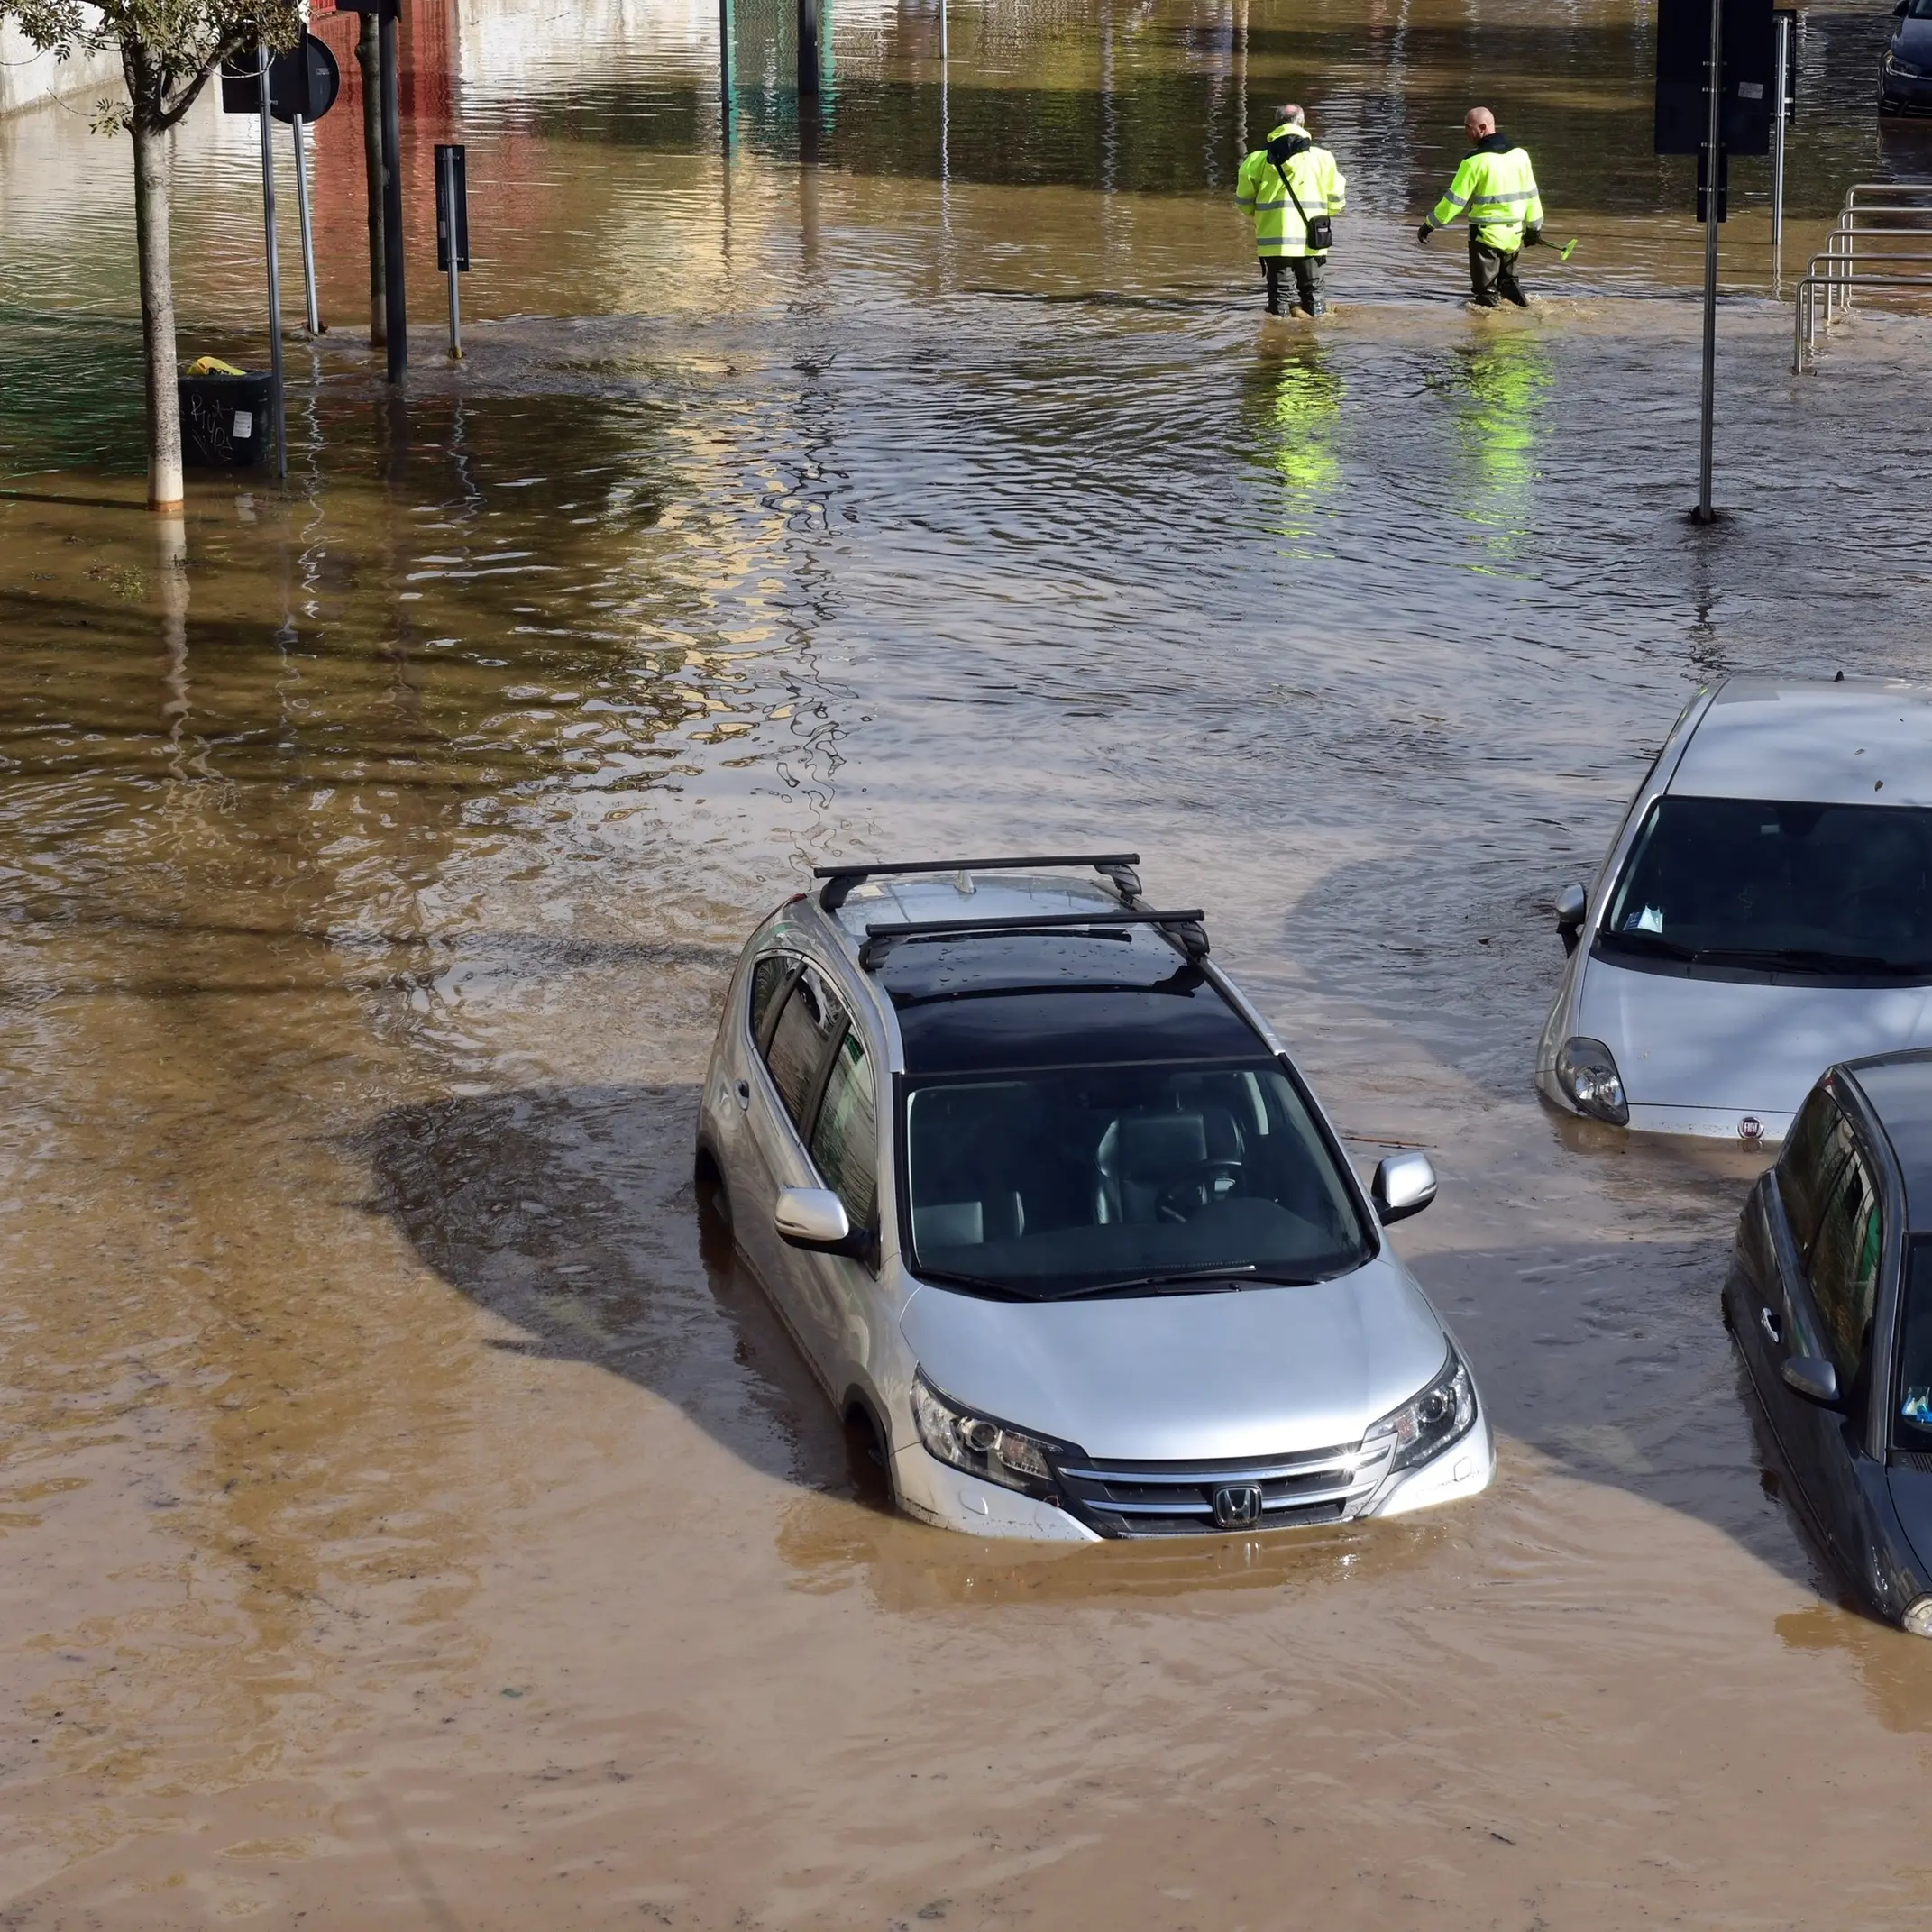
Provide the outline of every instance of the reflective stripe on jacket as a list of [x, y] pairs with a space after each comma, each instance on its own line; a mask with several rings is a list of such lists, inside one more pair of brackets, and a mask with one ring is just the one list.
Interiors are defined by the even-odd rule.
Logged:
[[1236, 182], [1238, 206], [1253, 216], [1258, 257], [1299, 258], [1307, 255], [1324, 257], [1327, 251], [1306, 248], [1306, 230], [1284, 182], [1289, 183], [1306, 216], [1341, 214], [1345, 207], [1345, 180], [1330, 151], [1311, 142], [1299, 130], [1285, 124], [1269, 132], [1269, 142], [1300, 135], [1302, 142], [1278, 170], [1264, 147], [1250, 153], [1241, 165]]
[[1463, 213], [1480, 243], [1506, 252], [1521, 249], [1525, 228], [1542, 226], [1543, 212], [1530, 159], [1523, 148], [1507, 143], [1501, 135], [1491, 135], [1463, 160], [1449, 189], [1428, 218], [1433, 227], [1445, 227]]

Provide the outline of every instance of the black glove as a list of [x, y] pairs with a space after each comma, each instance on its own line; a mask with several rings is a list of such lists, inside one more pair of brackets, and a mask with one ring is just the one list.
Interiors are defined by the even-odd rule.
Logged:
[[1543, 233], [1540, 226], [1525, 227], [1524, 237], [1524, 246], [1534, 246], [1542, 245], [1543, 242]]
[[1420, 243], [1427, 244], [1433, 232], [1433, 224], [1426, 221], [1419, 228], [1417, 237]]

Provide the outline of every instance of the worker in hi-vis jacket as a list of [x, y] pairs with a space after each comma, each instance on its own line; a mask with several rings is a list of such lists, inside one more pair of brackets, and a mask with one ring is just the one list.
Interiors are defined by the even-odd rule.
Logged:
[[1469, 223], [1469, 258], [1473, 303], [1494, 309], [1505, 299], [1521, 307], [1528, 305], [1515, 272], [1521, 249], [1541, 243], [1543, 211], [1528, 152], [1497, 132], [1495, 115], [1486, 107], [1470, 109], [1463, 124], [1473, 146], [1458, 169], [1450, 188], [1419, 228], [1418, 240], [1426, 244], [1434, 233], [1464, 214]]
[[1265, 279], [1268, 314], [1281, 315], [1280, 284], [1285, 265], [1293, 275], [1299, 305], [1289, 312], [1314, 317], [1325, 313], [1323, 270], [1332, 239], [1332, 217], [1344, 210], [1345, 182], [1331, 151], [1315, 144], [1306, 132], [1303, 107], [1288, 103], [1279, 107], [1263, 146], [1249, 153], [1237, 174], [1237, 205], [1252, 217], [1257, 253]]

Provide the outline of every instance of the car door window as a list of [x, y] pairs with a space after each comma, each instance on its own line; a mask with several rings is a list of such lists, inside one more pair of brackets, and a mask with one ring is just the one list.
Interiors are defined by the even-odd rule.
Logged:
[[1788, 1136], [1776, 1169], [1778, 1188], [1799, 1254], [1808, 1256], [1818, 1233], [1820, 1221], [1833, 1187], [1851, 1153], [1850, 1135], [1842, 1112], [1827, 1092], [1818, 1088], [1806, 1100]]
[[808, 962], [795, 979], [779, 1011], [766, 1055], [767, 1065], [788, 1115], [802, 1135], [808, 1126], [828, 1048], [833, 1039], [844, 1030], [847, 1019], [844, 1007], [818, 967]]
[[1932, 1238], [1914, 1237], [1909, 1245], [1900, 1340], [1898, 1378], [1891, 1438], [1893, 1448], [1921, 1455], [1932, 1455]]
[[789, 975], [799, 965], [795, 956], [776, 951], [761, 957], [754, 965], [751, 977], [747, 1018], [752, 1036], [762, 1050], [768, 1037], [768, 1024], [776, 1001]]
[[813, 1129], [810, 1148], [811, 1158], [827, 1186], [840, 1197], [854, 1230], [871, 1226], [876, 1198], [876, 1097], [872, 1066], [856, 1030], [847, 1028], [835, 1056]]
[[1845, 1163], [1822, 1215], [1807, 1272], [1830, 1352], [1843, 1386], [1848, 1386], [1856, 1375], [1866, 1347], [1883, 1246], [1882, 1213], [1871, 1174], [1863, 1158], [1854, 1153]]

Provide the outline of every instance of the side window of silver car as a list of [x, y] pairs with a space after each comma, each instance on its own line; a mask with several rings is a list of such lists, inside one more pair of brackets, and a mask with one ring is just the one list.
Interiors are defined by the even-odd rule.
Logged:
[[809, 962], [796, 976], [780, 1008], [765, 1059], [788, 1115], [801, 1133], [808, 1128], [831, 1042], [844, 1029], [847, 1020], [844, 1006], [819, 969]]
[[839, 1196], [855, 1230], [871, 1226], [876, 1203], [876, 1092], [872, 1066], [856, 1028], [848, 1028], [837, 1048], [813, 1127], [810, 1148], [811, 1159], [827, 1186]]
[[752, 1038], [763, 1051], [768, 1037], [774, 1003], [789, 975], [799, 964], [795, 956], [781, 952], [765, 954], [755, 962], [751, 977], [747, 1019]]

